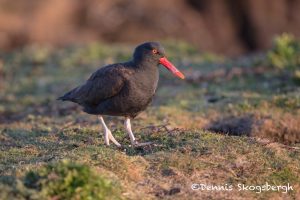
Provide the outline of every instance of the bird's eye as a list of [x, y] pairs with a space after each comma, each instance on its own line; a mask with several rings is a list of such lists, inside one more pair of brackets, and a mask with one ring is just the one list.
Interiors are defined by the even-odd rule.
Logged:
[[153, 54], [157, 54], [159, 52], [155, 49], [153, 49], [152, 52]]

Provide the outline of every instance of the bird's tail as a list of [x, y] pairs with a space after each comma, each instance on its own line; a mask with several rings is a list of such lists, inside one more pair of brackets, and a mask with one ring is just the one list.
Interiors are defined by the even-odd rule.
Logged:
[[60, 100], [65, 101], [68, 99], [63, 96], [60, 97], [59, 97], [55, 100]]
[[62, 96], [57, 98], [57, 100], [67, 101], [71, 101], [77, 103], [78, 103], [78, 96], [77, 92], [79, 87], [77, 87], [72, 90], [66, 93]]
[[69, 101], [71, 100], [70, 95], [72, 91], [71, 91], [69, 92], [68, 92], [62, 96], [57, 98], [56, 100]]

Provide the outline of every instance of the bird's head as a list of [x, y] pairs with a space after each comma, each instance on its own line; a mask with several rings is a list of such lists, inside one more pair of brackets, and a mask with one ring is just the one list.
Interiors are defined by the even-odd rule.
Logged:
[[140, 44], [140, 45], [136, 47], [133, 55], [134, 61], [138, 63], [142, 63], [147, 62], [158, 66], [160, 63], [175, 75], [182, 79], [184, 79], [184, 75], [169, 61], [168, 60], [165, 55], [165, 51], [161, 44], [157, 42], [148, 42], [146, 43]]

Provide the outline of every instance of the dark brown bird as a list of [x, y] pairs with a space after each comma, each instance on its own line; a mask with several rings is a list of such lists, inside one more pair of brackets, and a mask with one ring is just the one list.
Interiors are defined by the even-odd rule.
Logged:
[[108, 65], [99, 69], [91, 75], [91, 77], [82, 85], [77, 87], [57, 99], [59, 100], [75, 102], [83, 107], [83, 111], [89, 114], [97, 115], [104, 128], [104, 136], [105, 144], [109, 146], [109, 139], [116, 145], [120, 147], [121, 146], [115, 139], [103, 120], [103, 115], [118, 116], [125, 116], [125, 127], [129, 135], [132, 146], [147, 144], [148, 143], [138, 144], [136, 141], [131, 129], [130, 119], [134, 118], [148, 106], [154, 96], [159, 78], [158, 67], [160, 63], [177, 76], [184, 79], [184, 75], [165, 57], [165, 50], [158, 42], [148, 42], [137, 46], [134, 52], [132, 60], [127, 62]]

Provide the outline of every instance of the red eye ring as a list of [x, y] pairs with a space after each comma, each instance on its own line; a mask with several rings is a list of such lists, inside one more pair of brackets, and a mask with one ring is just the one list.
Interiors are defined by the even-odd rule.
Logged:
[[155, 49], [153, 49], [152, 52], [153, 54], [157, 54], [159, 52]]

